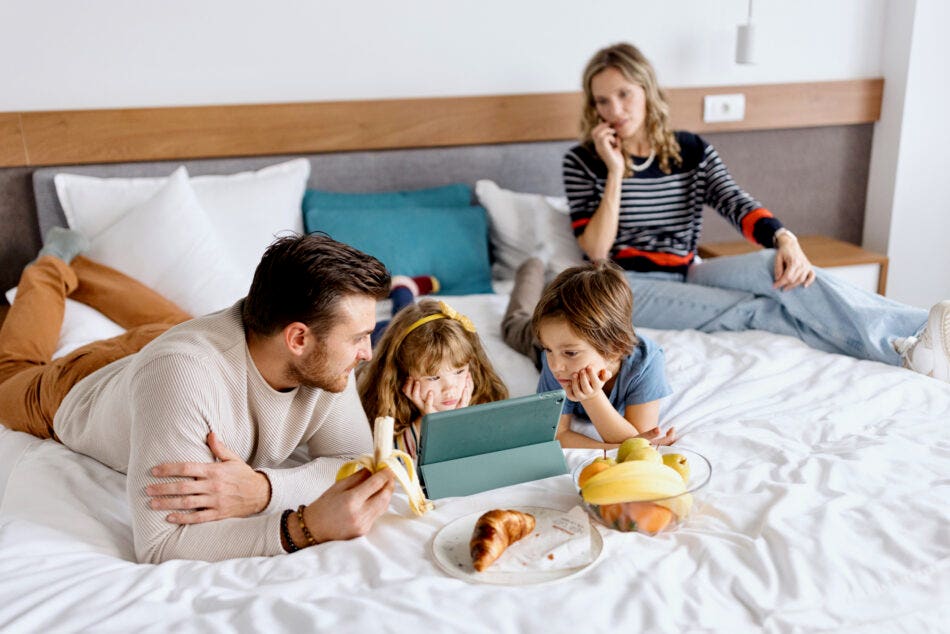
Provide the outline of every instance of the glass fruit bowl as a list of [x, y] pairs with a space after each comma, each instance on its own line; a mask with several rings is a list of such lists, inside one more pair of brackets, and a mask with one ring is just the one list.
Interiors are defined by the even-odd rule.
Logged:
[[[688, 476], [684, 481], [685, 491], [672, 496], [653, 496], [633, 495], [637, 499], [618, 500], [610, 503], [592, 504], [582, 498], [582, 505], [594, 518], [607, 527], [624, 532], [640, 532], [652, 535], [675, 528], [689, 516], [694, 507], [695, 494], [710, 481], [712, 470], [711, 465], [705, 457], [694, 451], [673, 446], [656, 448], [660, 455], [675, 454], [685, 457], [688, 468]], [[580, 493], [579, 481], [583, 470], [594, 462], [603, 461], [603, 456], [585, 461], [571, 472]], [[628, 482], [621, 482], [615, 496], [623, 498]], [[607, 457], [615, 458], [617, 450], [607, 452]], [[593, 477], [589, 475], [585, 483], [591, 481]], [[631, 481], [637, 477], [631, 474]]]

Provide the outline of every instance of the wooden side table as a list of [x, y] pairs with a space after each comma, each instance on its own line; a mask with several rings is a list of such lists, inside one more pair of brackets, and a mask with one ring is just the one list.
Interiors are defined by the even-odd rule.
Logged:
[[[850, 243], [824, 236], [798, 236], [799, 243], [813, 265], [826, 269], [830, 273], [842, 278], [861, 288], [884, 295], [886, 287], [888, 260], [887, 256], [872, 252]], [[763, 248], [745, 241], [732, 241], [704, 244], [699, 245], [698, 252], [701, 258], [707, 258], [748, 253]]]

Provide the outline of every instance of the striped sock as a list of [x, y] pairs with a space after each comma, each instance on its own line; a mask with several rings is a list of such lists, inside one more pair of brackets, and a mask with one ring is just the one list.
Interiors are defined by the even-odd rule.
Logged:
[[411, 278], [416, 284], [419, 290], [419, 295], [427, 295], [433, 293], [437, 293], [440, 289], [440, 285], [438, 279], [434, 276], [417, 276]]

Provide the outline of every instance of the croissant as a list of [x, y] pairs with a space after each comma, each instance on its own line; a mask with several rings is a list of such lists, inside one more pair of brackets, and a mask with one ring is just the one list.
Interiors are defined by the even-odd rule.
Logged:
[[495, 509], [484, 513], [476, 522], [470, 542], [470, 552], [476, 571], [482, 572], [501, 556], [508, 546], [531, 533], [535, 529], [536, 521], [533, 515], [514, 510], [503, 510]]

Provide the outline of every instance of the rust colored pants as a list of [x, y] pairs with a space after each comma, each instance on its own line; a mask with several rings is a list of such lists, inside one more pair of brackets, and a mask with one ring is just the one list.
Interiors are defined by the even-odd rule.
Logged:
[[[23, 270], [15, 299], [0, 330], [0, 421], [7, 427], [43, 438], [53, 438], [53, 417], [69, 390], [82, 379], [109, 363], [134, 353], [171, 327], [191, 318], [182, 309], [135, 280], [115, 270], [80, 256], [68, 264], [55, 257], [43, 256]], [[123, 335], [82, 346], [65, 356], [52, 360], [62, 325], [67, 297], [93, 307], [127, 330]]]

